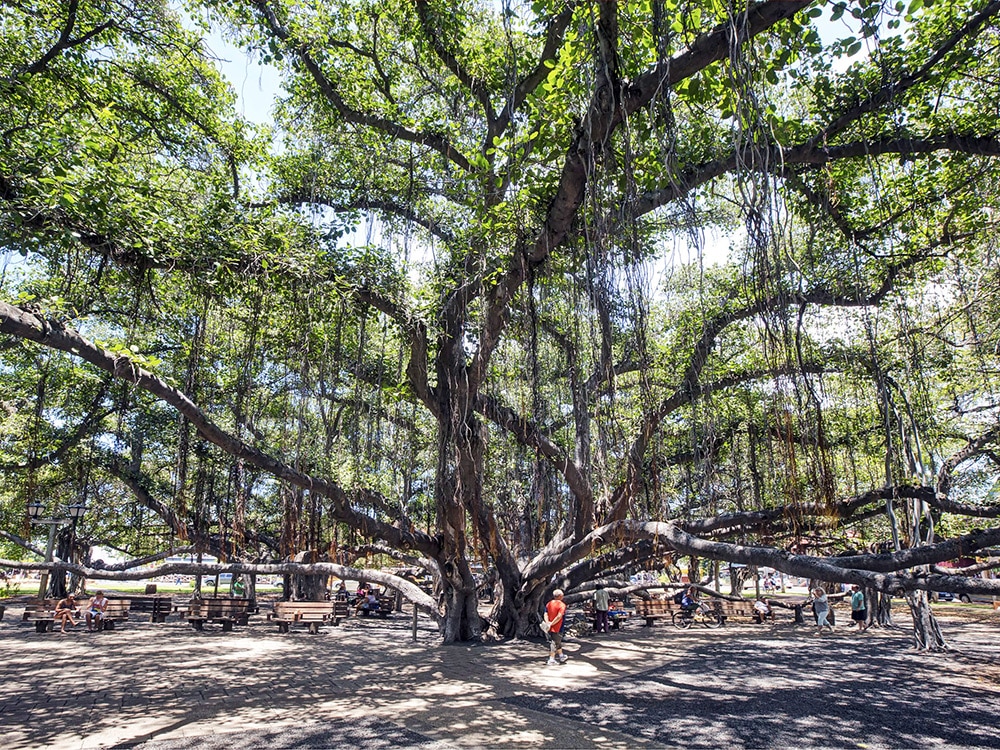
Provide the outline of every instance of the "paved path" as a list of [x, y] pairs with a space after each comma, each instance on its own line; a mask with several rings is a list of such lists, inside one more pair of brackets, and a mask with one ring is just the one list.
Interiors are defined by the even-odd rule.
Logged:
[[227, 634], [209, 626], [199, 634], [180, 622], [130, 622], [109, 633], [36, 634], [14, 607], [0, 623], [0, 749], [134, 747], [153, 749], [383, 747], [457, 748], [812, 747], [1000, 747], [1000, 615], [984, 614], [979, 622], [943, 622], [954, 651], [940, 656], [913, 653], [905, 630], [815, 637], [788, 624], [680, 632], [661, 624], [651, 629], [631, 625], [621, 633], [569, 641], [569, 664], [547, 668], [541, 642], [441, 646], [426, 622], [412, 643], [409, 618], [352, 621], [314, 636], [301, 629], [283, 635], [261, 620]]

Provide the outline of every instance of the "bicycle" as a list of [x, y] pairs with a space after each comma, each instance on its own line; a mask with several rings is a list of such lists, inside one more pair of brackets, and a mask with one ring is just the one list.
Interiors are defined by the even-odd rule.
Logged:
[[693, 623], [699, 623], [710, 629], [720, 628], [723, 624], [723, 618], [706, 604], [698, 604], [696, 608], [683, 610], [673, 613], [672, 618], [672, 622], [675, 627], [679, 629], [689, 629]]

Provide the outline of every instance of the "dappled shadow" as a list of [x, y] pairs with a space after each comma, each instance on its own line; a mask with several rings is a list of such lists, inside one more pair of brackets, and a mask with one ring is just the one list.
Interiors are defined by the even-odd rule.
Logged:
[[[578, 692], [505, 698], [508, 703], [632, 735], [656, 744], [696, 747], [801, 747], [856, 746], [901, 748], [938, 745], [1000, 748], [1000, 730], [995, 722], [995, 707], [1000, 697], [996, 683], [995, 658], [973, 654], [918, 654], [908, 650], [905, 633], [871, 635], [847, 634], [817, 638], [802, 632], [764, 639], [720, 633], [670, 634], [664, 639], [674, 658], [671, 663]], [[988, 670], [988, 675], [974, 673], [977, 668]]]
[[198, 633], [177, 619], [164, 624], [130, 622], [112, 633], [37, 634], [27, 623], [0, 622], [2, 746], [8, 748], [141, 747], [147, 749], [235, 747], [449, 747], [460, 745], [587, 747], [630, 747], [636, 744], [703, 747], [828, 746], [908, 747], [930, 745], [1000, 747], [992, 707], [1000, 703], [1000, 676], [995, 623], [966, 626], [954, 652], [937, 656], [912, 653], [906, 631], [812, 637], [807, 629], [730, 627], [718, 631], [632, 628], [610, 637], [571, 639], [566, 647], [571, 660], [565, 667], [546, 667], [547, 648], [542, 640], [441, 646], [432, 623], [422, 619], [414, 643], [408, 616], [395, 614], [387, 620], [359, 619], [310, 635], [304, 628], [283, 634], [261, 617], [227, 634], [214, 627]]
[[420, 734], [385, 721], [374, 719], [366, 722], [328, 721], [319, 726], [291, 727], [280, 729], [161, 741], [118, 744], [115, 749], [134, 748], [138, 750], [257, 750], [262, 747], [277, 750], [289, 750], [340, 747], [360, 748], [366, 750], [406, 747], [431, 749], [445, 747], [440, 743]]

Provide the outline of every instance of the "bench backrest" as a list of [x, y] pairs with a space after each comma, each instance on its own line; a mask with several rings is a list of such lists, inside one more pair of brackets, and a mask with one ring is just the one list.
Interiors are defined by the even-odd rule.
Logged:
[[[168, 612], [172, 612], [173, 602], [172, 597], [168, 596], [134, 596], [125, 601], [130, 602], [130, 610], [138, 612], [150, 612], [155, 613]], [[114, 602], [120, 599], [109, 597], [109, 601]]]
[[716, 610], [725, 615], [729, 615], [752, 616], [753, 612], [752, 603], [746, 602], [721, 601], [716, 604]]
[[[335, 610], [336, 602], [328, 601], [278, 601], [274, 603], [274, 614], [282, 620], [297, 614], [303, 616], [325, 616], [332, 615]], [[346, 609], [346, 602], [343, 602]]]
[[242, 617], [248, 615], [249, 609], [249, 600], [244, 598], [235, 598], [208, 597], [200, 599], [192, 599], [188, 606], [188, 616], [211, 618], [229, 618]]
[[[53, 599], [38, 600], [36, 599], [26, 603], [24, 612], [22, 618], [23, 621], [40, 617], [51, 617], [56, 605], [59, 600]], [[77, 601], [77, 607], [81, 606], [81, 602]]]
[[[59, 600], [49, 599], [43, 601], [37, 600], [26, 603], [23, 620], [36, 619], [48, 619], [53, 617], [55, 607]], [[105, 617], [109, 619], [127, 619], [130, 608], [130, 599], [113, 599], [109, 598], [105, 611]], [[75, 601], [78, 612], [84, 612], [90, 601], [87, 597]]]
[[640, 599], [637, 603], [637, 614], [645, 616], [648, 615], [654, 615], [667, 614], [672, 612], [679, 608], [671, 599], [650, 599], [646, 600]]
[[108, 619], [120, 619], [127, 618], [130, 610], [130, 599], [109, 599], [104, 611], [104, 617]]

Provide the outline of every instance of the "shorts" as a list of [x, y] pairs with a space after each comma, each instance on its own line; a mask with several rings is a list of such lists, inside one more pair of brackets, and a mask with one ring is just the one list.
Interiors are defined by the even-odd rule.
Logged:
[[552, 650], [558, 650], [562, 648], [562, 636], [561, 632], [548, 631], [546, 634], [547, 638], [552, 645]]
[[867, 620], [867, 609], [863, 609], [859, 610], [853, 610], [851, 614], [851, 618], [855, 621], [862, 622]]

